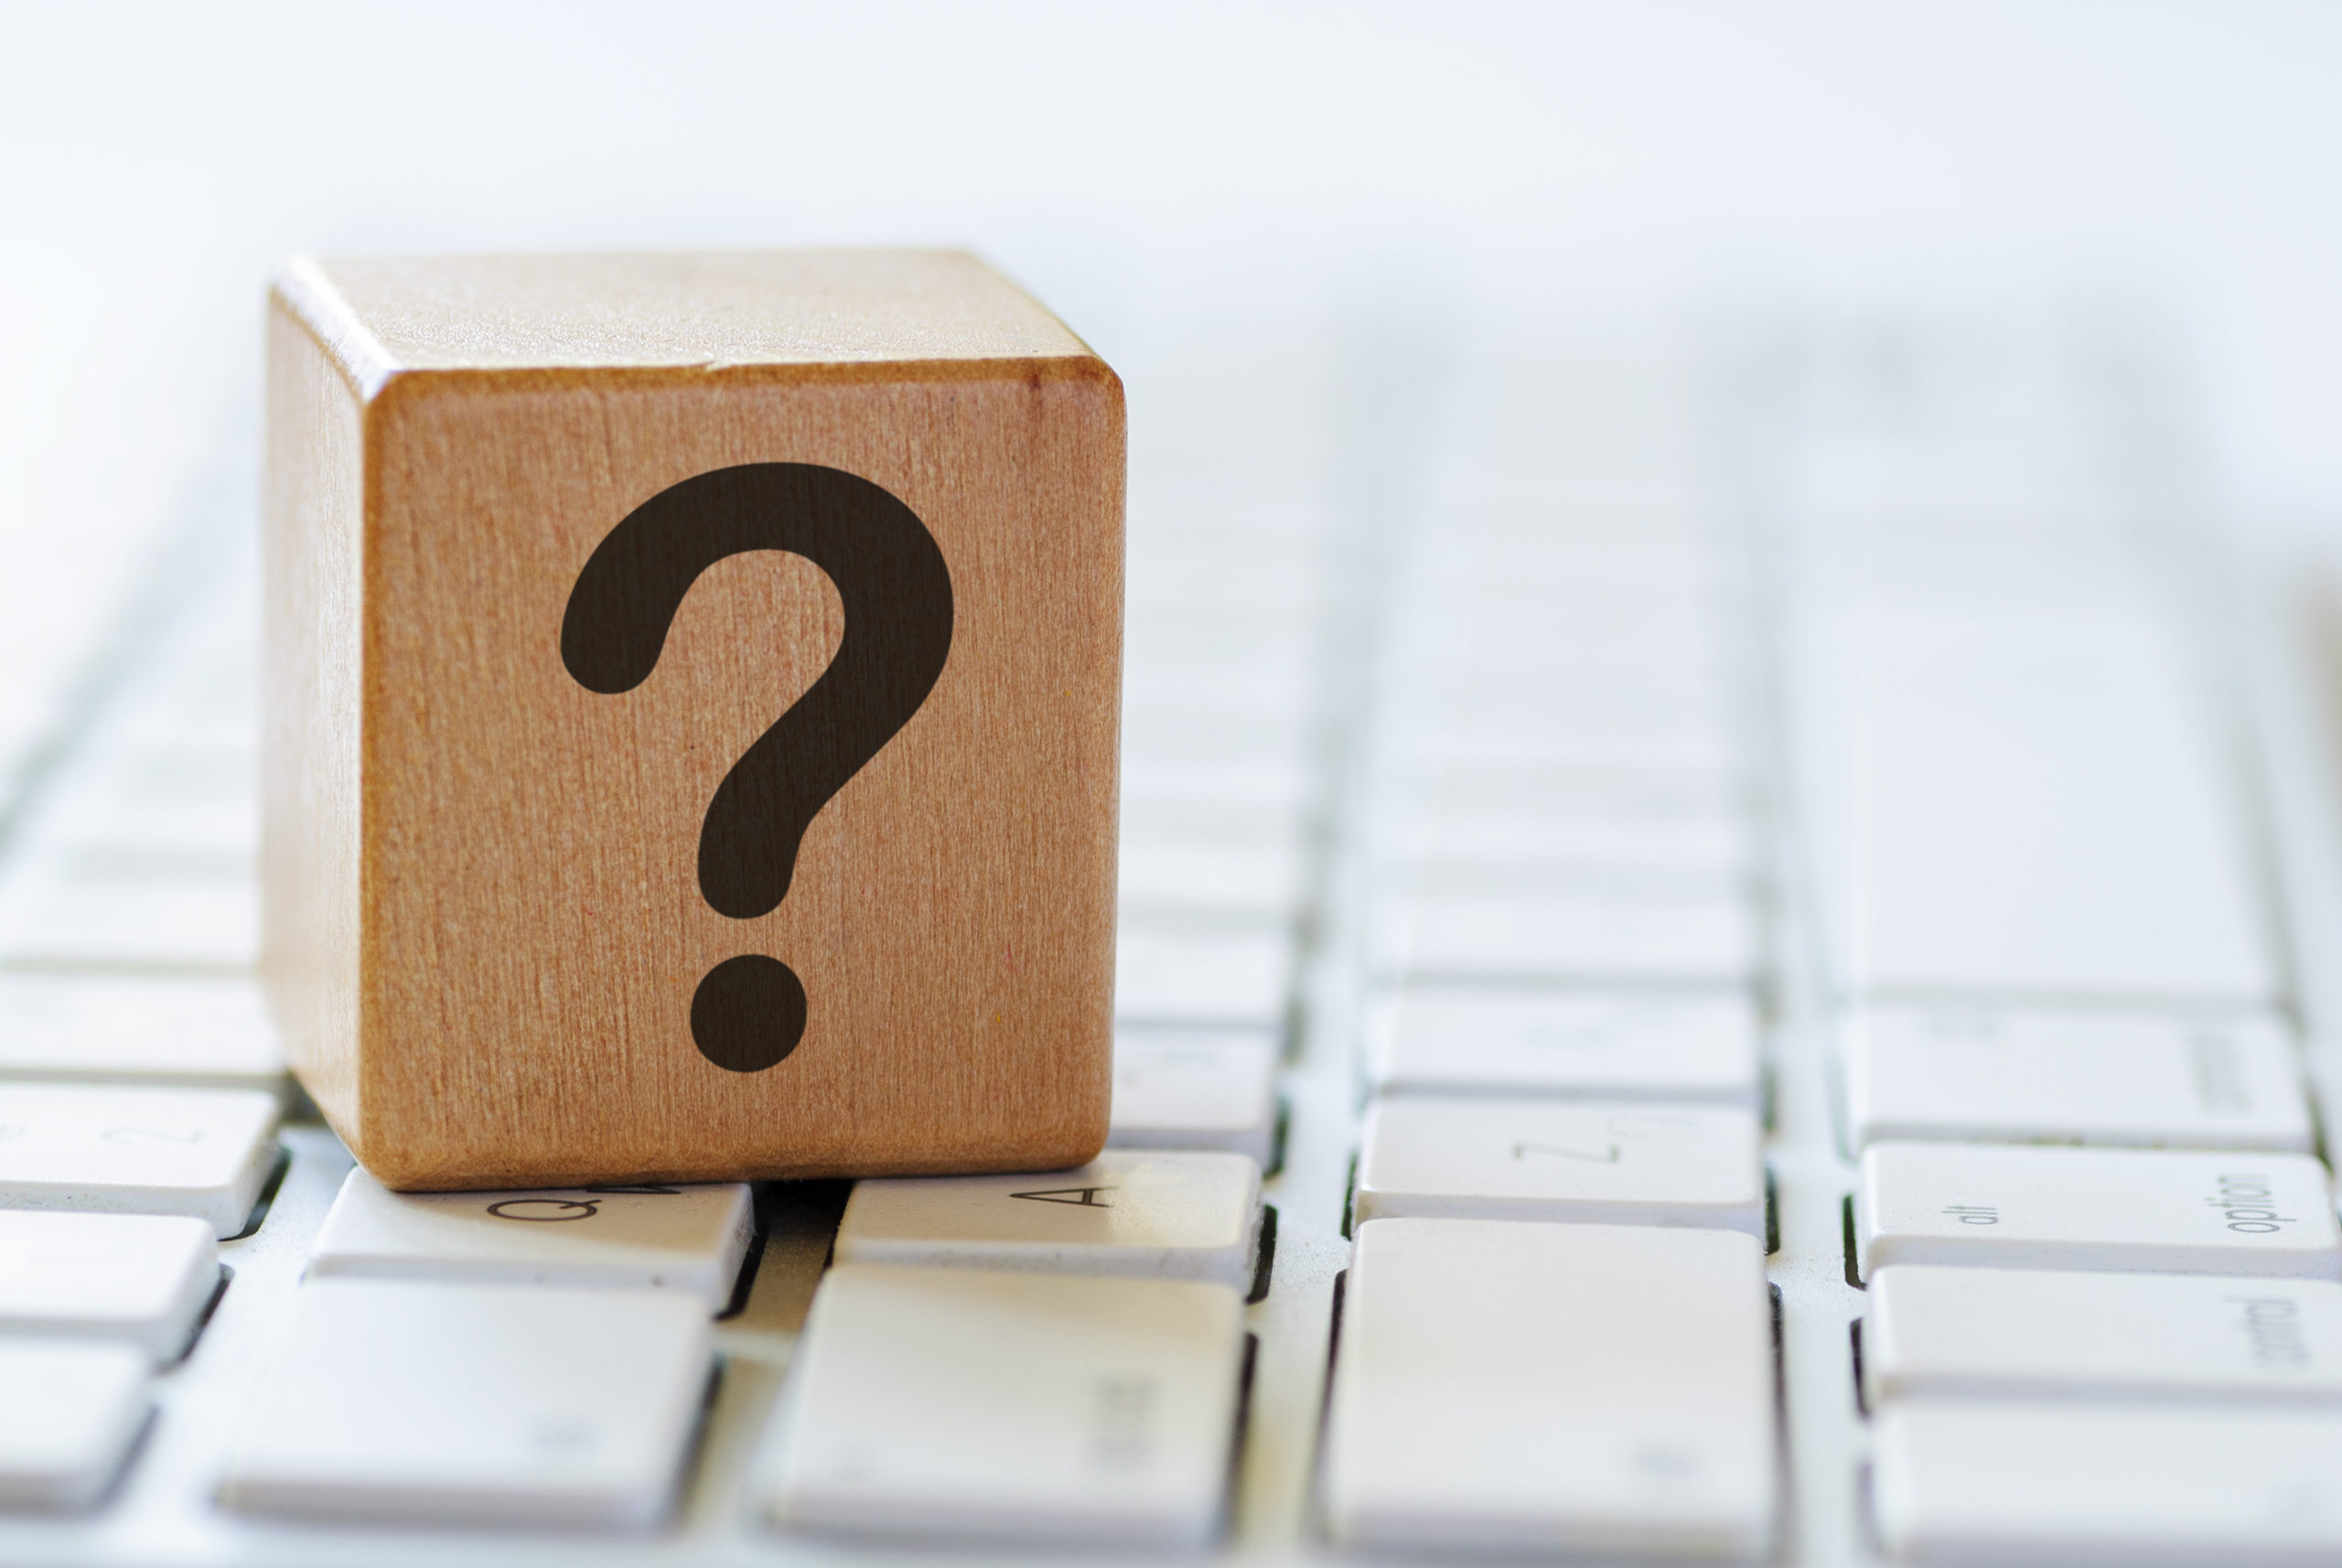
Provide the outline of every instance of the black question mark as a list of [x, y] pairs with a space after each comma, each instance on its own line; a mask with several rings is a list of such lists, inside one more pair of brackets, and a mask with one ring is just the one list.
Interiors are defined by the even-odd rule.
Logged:
[[[596, 547], [575, 583], [562, 625], [561, 658], [574, 679], [597, 694], [625, 693], [650, 676], [682, 599], [703, 571], [736, 553], [774, 549], [806, 557], [831, 577], [843, 602], [844, 633], [835, 657], [813, 685], [747, 750], [720, 784], [704, 818], [697, 865], [702, 897], [718, 913], [742, 920], [769, 914], [788, 895], [802, 836], [816, 814], [904, 725], [928, 697], [944, 665], [953, 633], [953, 592], [945, 559], [920, 519], [886, 489], [850, 473], [808, 463], [757, 463], [720, 468], [678, 482], [633, 510]], [[809, 1006], [801, 981], [784, 962], [758, 953], [722, 961], [697, 985], [690, 1022], [699, 1051], [716, 1066], [737, 1072], [761, 1071], [781, 1061], [802, 1037]]]

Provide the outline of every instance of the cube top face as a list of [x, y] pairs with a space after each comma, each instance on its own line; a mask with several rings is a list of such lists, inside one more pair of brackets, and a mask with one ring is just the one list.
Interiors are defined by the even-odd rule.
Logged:
[[1103, 1143], [1109, 1081], [1124, 441], [1120, 383], [1047, 312], [967, 258], [946, 253], [822, 253], [295, 263], [271, 309], [263, 969], [302, 1080], [360, 1158], [393, 1187], [446, 1187], [1066, 1165]]
[[351, 375], [363, 386], [403, 371], [688, 369], [1072, 360], [1103, 371], [1092, 352], [1042, 306], [966, 254], [951, 252], [836, 251], [295, 260], [279, 287], [333, 342]]

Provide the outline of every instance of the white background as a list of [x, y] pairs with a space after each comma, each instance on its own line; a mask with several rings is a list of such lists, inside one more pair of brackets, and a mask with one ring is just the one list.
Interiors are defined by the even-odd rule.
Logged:
[[2342, 510], [2342, 7], [2256, 4], [1657, 5], [15, 5], [0, 16], [0, 660], [39, 660], [51, 630], [205, 475], [249, 470], [259, 297], [271, 265], [287, 252], [885, 242], [972, 243], [1025, 280], [1110, 355], [1128, 322], [1161, 306], [1258, 308], [1392, 274], [1460, 298], [1577, 303], [1746, 292], [1823, 305], [2008, 293], [2106, 299], [2159, 320], [2195, 363], [2226, 501], [2252, 523], [2320, 530]]

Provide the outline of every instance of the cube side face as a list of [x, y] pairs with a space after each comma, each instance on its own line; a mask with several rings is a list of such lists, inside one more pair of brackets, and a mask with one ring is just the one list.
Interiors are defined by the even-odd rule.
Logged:
[[360, 1096], [360, 651], [366, 482], [362, 406], [321, 345], [279, 296], [271, 301], [266, 329], [267, 413], [263, 502], [263, 981], [293, 1069], [336, 1131], [361, 1155], [366, 1139]]
[[[366, 537], [361, 1069], [369, 1169], [405, 1187], [1029, 1168], [1079, 1164], [1103, 1144], [1110, 1090], [1124, 434], [1120, 384], [1094, 360], [979, 365], [410, 375], [391, 383], [369, 424], [379, 481]], [[914, 713], [811, 818], [786, 897], [767, 915], [734, 919], [709, 906], [697, 868], [709, 803], [736, 762], [829, 668], [846, 624], [841, 587], [803, 556], [763, 548], [715, 561], [685, 591], [649, 677], [625, 693], [590, 691], [564, 665], [563, 618], [588, 558], [635, 509], [699, 475], [758, 464], [820, 465], [876, 485], [917, 517], [949, 571], [952, 625], [941, 671]], [[779, 959], [806, 993], [803, 1038], [778, 1064], [752, 1072], [717, 1067], [693, 1043], [693, 999], [714, 965], [747, 953]]]

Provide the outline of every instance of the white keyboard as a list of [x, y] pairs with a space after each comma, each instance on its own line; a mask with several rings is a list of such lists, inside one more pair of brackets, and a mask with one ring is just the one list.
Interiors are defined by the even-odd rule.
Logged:
[[953, 1553], [993, 1560], [1667, 1558], [1783, 1563], [2342, 1563], [2342, 1240], [2319, 1130], [2320, 937], [2338, 929], [2319, 738], [2295, 669], [2187, 512], [2153, 381], [2053, 330], [1789, 333], [1756, 361], [1724, 362], [1690, 335], [1564, 330], [1458, 338], [1434, 363], [1295, 329], [1278, 353], [1183, 321], [1128, 361], [1133, 440], [1115, 1119], [1109, 1149], [1083, 1168], [1005, 1176], [401, 1197], [363, 1175], [285, 1078], [254, 991], [254, 574], [243, 530], [214, 527], [166, 608], [103, 653], [108, 679], [26, 757], [0, 864], [0, 1564], [812, 1563]]

